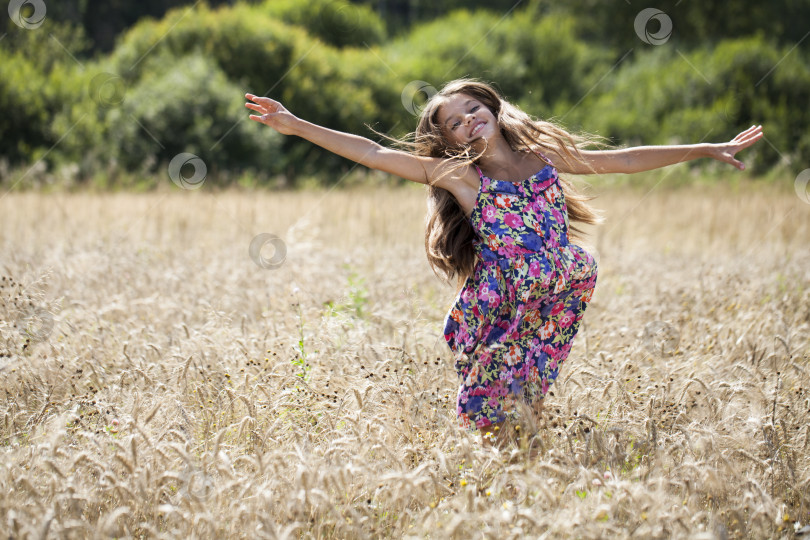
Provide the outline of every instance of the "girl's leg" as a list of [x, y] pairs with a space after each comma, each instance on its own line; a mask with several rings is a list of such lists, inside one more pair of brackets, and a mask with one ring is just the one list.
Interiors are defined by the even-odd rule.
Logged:
[[[515, 442], [520, 438], [520, 434], [516, 430], [517, 426], [508, 421], [503, 421], [480, 429], [485, 447], [494, 447], [502, 450], [509, 442]], [[545, 428], [545, 415], [544, 400], [540, 399], [533, 403], [531, 410], [540, 426], [541, 430]], [[524, 434], [525, 437], [530, 434]]]
[[545, 410], [544, 405], [544, 399], [536, 401], [533, 407], [534, 414], [536, 419], [543, 425], [545, 420], [544, 415]]
[[483, 441], [485, 447], [492, 447], [500, 449], [505, 447], [509, 440], [507, 424], [506, 422], [499, 422], [480, 429]]

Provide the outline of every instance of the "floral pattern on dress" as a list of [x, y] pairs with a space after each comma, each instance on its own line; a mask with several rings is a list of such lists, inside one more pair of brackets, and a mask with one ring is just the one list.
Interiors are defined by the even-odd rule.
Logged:
[[477, 168], [481, 184], [475, 206], [469, 220], [477, 234], [473, 243], [477, 258], [473, 273], [466, 280], [444, 321], [444, 336], [455, 357], [455, 366], [460, 379], [457, 401], [459, 425], [474, 430], [517, 416], [516, 403], [519, 399], [530, 404], [545, 396], [568, 355], [586, 308], [592, 297], [597, 277], [597, 264], [593, 257], [581, 247], [569, 243], [567, 209], [556, 168], [550, 164], [522, 183], [490, 179]]

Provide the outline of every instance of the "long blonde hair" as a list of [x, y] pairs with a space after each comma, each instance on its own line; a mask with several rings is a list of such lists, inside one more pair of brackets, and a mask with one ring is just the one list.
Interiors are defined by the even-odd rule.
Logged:
[[[438, 118], [439, 109], [450, 96], [463, 93], [476, 99], [488, 108], [496, 118], [501, 132], [513, 151], [524, 149], [531, 151], [555, 150], [566, 163], [585, 145], [607, 146], [601, 137], [585, 133], [573, 134], [553, 122], [537, 120], [504, 99], [491, 85], [467, 77], [449, 82], [427, 102], [420, 115], [416, 131], [408, 135], [414, 142], [398, 141], [416, 155], [448, 158], [457, 161], [459, 167], [476, 163], [482, 154], [472, 155], [469, 147], [459, 147], [449, 142], [442, 132]], [[434, 186], [435, 179], [428, 184], [428, 211], [426, 217], [425, 246], [428, 261], [434, 273], [448, 284], [456, 277], [459, 290], [474, 269], [475, 255], [473, 244], [475, 233], [457, 200], [448, 190]], [[584, 232], [572, 224], [577, 223], [598, 224], [604, 219], [586, 202], [594, 198], [581, 195], [571, 184], [560, 176], [559, 180], [565, 197], [572, 239], [583, 239]]]

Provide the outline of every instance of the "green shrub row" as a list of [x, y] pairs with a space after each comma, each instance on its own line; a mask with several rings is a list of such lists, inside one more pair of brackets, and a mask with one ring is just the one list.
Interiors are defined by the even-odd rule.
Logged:
[[724, 140], [755, 123], [763, 124], [768, 141], [751, 150], [745, 159], [757, 170], [810, 162], [810, 136], [806, 129], [810, 116], [810, 62], [803, 48], [777, 44], [758, 35], [724, 40], [690, 50], [671, 42], [653, 46], [640, 41], [629, 51], [588, 41], [581, 18], [559, 9], [540, 15], [532, 8], [514, 10], [508, 17], [490, 11], [456, 11], [439, 19], [418, 25], [399, 37], [386, 40], [383, 22], [368, 8], [331, 0], [273, 1], [258, 4], [174, 9], [160, 20], [144, 19], [120, 37], [112, 54], [87, 60], [65, 51], [82, 49], [82, 31], [52, 22], [36, 30], [10, 29], [12, 47], [0, 44], [0, 158], [2, 183], [12, 185], [38, 161], [49, 171], [72, 165], [78, 183], [103, 173], [114, 186], [117, 176], [163, 174], [172, 158], [183, 151], [197, 155], [207, 164], [211, 183], [226, 183], [239, 174], [249, 174], [263, 182], [279, 177], [293, 183], [304, 176], [318, 176], [326, 185], [339, 181], [354, 165], [295, 137], [283, 137], [249, 119], [243, 96], [247, 92], [277, 98], [295, 114], [328, 127], [378, 138], [369, 128], [398, 137], [413, 131], [424, 94], [409, 92], [413, 81], [423, 81], [435, 89], [455, 77], [470, 76], [492, 81], [508, 97], [537, 117], [557, 119], [572, 129], [599, 133], [619, 145], [680, 143]]

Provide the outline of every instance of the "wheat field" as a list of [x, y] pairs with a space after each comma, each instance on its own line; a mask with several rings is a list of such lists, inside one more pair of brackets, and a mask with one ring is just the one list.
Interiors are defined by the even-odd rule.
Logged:
[[[291, 192], [189, 191], [165, 188], [149, 194], [11, 193], [0, 198], [0, 384], [4, 404], [0, 421], [0, 531], [12, 538], [791, 538], [810, 522], [810, 206], [788, 189], [746, 182], [730, 185], [643, 189], [617, 186], [591, 189], [607, 220], [585, 242], [600, 263], [597, 287], [572, 350], [546, 402], [550, 416], [514, 426], [516, 443], [499, 451], [481, 446], [481, 438], [456, 426], [456, 373], [441, 330], [456, 289], [433, 276], [424, 254], [425, 190], [417, 186]], [[267, 246], [250, 254], [251, 242], [260, 234], [277, 234], [287, 252]]]

